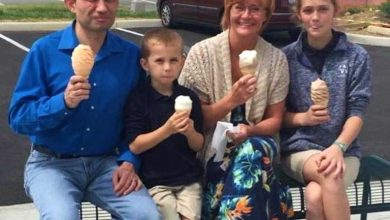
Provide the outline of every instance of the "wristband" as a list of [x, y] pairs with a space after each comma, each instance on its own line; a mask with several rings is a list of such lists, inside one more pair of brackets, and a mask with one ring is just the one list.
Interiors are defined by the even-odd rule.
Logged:
[[335, 141], [333, 144], [337, 145], [342, 151], [343, 153], [346, 152], [346, 151], [348, 147], [348, 145], [341, 142]]

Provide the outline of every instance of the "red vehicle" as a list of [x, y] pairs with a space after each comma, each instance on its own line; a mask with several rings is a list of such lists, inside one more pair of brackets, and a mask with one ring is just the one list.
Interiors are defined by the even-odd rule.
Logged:
[[[224, 0], [157, 0], [156, 7], [164, 27], [172, 27], [179, 24], [191, 24], [202, 25], [220, 29], [220, 23], [224, 8]], [[275, 0], [275, 12], [274, 12], [270, 22], [267, 27], [266, 31], [289, 31], [290, 35], [295, 38], [299, 34], [299, 30], [296, 24], [291, 21], [292, 14], [290, 10], [292, 3], [296, 0]]]

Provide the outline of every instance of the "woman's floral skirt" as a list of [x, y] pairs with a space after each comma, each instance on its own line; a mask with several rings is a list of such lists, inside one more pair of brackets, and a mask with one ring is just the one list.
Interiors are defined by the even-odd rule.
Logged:
[[226, 148], [223, 162], [214, 162], [212, 157], [207, 165], [207, 169], [206, 184], [204, 190], [202, 209], [202, 220], [222, 219], [233, 220], [244, 220], [254, 219], [259, 220], [278, 219], [282, 220], [287, 219], [293, 219], [294, 210], [293, 212], [291, 194], [287, 186], [283, 186], [276, 178], [273, 171], [272, 162], [277, 153], [276, 143], [273, 138], [263, 136], [259, 137], [252, 137], [236, 147]]

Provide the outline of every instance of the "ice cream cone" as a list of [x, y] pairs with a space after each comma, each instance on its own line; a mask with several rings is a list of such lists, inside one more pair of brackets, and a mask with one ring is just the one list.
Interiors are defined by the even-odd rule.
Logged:
[[75, 74], [81, 76], [88, 78], [92, 69], [94, 64], [95, 54], [91, 48], [87, 45], [80, 44], [73, 50], [72, 57], [72, 66]]
[[311, 83], [311, 98], [314, 104], [319, 105], [321, 105], [327, 107], [329, 102], [329, 93], [328, 88], [326, 82], [320, 79], [317, 79]]
[[192, 106], [192, 101], [190, 97], [188, 96], [179, 95], [175, 100], [175, 111], [178, 112], [187, 111], [189, 113], [191, 112]]
[[246, 50], [239, 54], [239, 66], [242, 74], [244, 75], [249, 74], [253, 74], [256, 72], [257, 64], [257, 52], [254, 50]]

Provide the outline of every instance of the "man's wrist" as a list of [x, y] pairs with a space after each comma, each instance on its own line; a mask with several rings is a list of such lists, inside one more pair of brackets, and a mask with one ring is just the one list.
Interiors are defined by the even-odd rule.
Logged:
[[339, 147], [344, 154], [347, 150], [348, 148], [348, 145], [339, 141], [336, 140], [333, 144]]

